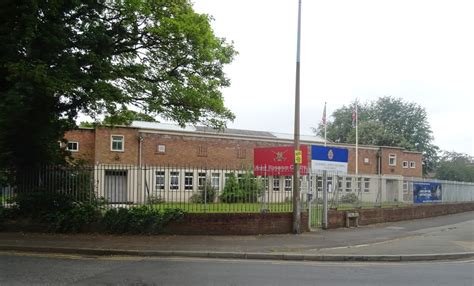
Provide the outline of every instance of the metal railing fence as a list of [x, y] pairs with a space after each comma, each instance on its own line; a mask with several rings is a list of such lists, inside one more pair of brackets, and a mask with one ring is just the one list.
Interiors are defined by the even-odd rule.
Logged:
[[[16, 196], [21, 193], [38, 192], [55, 192], [65, 194], [77, 201], [92, 201], [100, 198], [106, 208], [146, 205], [159, 208], [180, 208], [187, 212], [198, 213], [237, 212], [292, 212], [292, 176], [266, 176], [254, 177], [252, 169], [237, 169], [226, 168], [218, 169], [201, 167], [105, 165], [73, 167], [51, 166], [34, 169], [0, 171], [0, 203], [5, 206], [13, 205]], [[413, 199], [422, 185], [431, 184], [437, 188], [433, 194], [439, 191], [437, 203], [474, 201], [474, 183], [470, 183], [430, 180], [418, 178], [404, 178], [400, 176], [352, 175], [333, 173], [328, 172], [326, 182], [328, 190], [328, 208], [343, 209], [373, 207], [389, 207], [409, 205], [417, 202]], [[322, 173], [313, 173], [301, 177], [301, 198], [303, 209], [314, 208], [313, 215], [320, 216], [320, 206], [322, 202], [323, 178]]]

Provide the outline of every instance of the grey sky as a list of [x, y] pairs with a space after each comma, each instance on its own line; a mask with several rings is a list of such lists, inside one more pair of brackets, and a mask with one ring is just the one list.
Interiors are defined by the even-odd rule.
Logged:
[[[390, 95], [418, 103], [426, 108], [437, 145], [446, 150], [453, 150], [474, 155], [474, 130], [472, 116], [474, 108], [474, 0], [453, 0], [365, 1], [341, 0], [335, 1], [303, 0], [302, 27], [301, 132], [308, 135], [321, 119], [324, 102], [328, 101], [328, 113], [357, 98], [362, 101], [373, 100], [380, 96]], [[233, 41], [239, 54], [226, 71], [232, 82], [232, 87], [223, 90], [226, 104], [238, 117], [228, 127], [293, 133], [296, 44], [297, 0], [193, 0], [196, 11], [212, 15], [215, 19], [212, 24], [217, 35]]]

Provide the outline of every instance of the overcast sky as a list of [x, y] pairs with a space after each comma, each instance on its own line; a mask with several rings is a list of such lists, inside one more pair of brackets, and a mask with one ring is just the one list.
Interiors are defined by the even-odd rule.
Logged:
[[[436, 144], [445, 150], [452, 150], [474, 155], [474, 1], [446, 0], [442, 1], [430, 0], [377, 0], [371, 1], [357, 0], [302, 0], [301, 97], [301, 134], [311, 134], [311, 129], [321, 121], [324, 102], [328, 102], [328, 114], [357, 98], [361, 101], [373, 100], [381, 96], [389, 95], [417, 103], [426, 108]], [[217, 35], [233, 42], [239, 54], [233, 63], [226, 68], [226, 72], [232, 83], [231, 87], [223, 90], [226, 105], [236, 114], [236, 120], [227, 127], [293, 133], [294, 123], [294, 104], [297, 16], [298, 0], [193, 0], [195, 11], [214, 16], [212, 26]]]

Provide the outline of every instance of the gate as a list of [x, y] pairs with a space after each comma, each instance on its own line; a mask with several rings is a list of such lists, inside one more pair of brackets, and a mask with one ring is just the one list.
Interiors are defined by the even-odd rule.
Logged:
[[[337, 208], [338, 204], [339, 194], [338, 190], [342, 184], [342, 178], [335, 173], [329, 173], [325, 172], [313, 173], [311, 174], [310, 195], [308, 196], [310, 217], [309, 220], [310, 228], [320, 228], [324, 227], [325, 221], [324, 215], [325, 211], [324, 203], [326, 200], [326, 209], [333, 208]], [[326, 198], [323, 196], [326, 191]]]
[[105, 170], [105, 197], [108, 202], [115, 203], [127, 203], [127, 170]]

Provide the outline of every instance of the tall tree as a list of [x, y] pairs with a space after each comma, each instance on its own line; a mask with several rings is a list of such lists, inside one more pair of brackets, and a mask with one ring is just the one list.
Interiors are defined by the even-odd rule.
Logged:
[[[423, 167], [424, 173], [433, 171], [438, 160], [437, 155], [439, 149], [432, 143], [433, 139], [431, 128], [428, 121], [426, 110], [421, 106], [415, 103], [402, 101], [403, 99], [386, 96], [365, 104], [358, 104], [359, 118], [359, 143], [369, 145], [402, 147], [412, 151], [418, 151], [423, 153]], [[327, 126], [327, 138], [334, 142], [355, 144], [355, 130], [352, 126], [352, 118], [351, 116], [355, 103], [350, 104], [352, 105], [342, 107], [334, 111], [332, 115], [333, 120], [329, 120]], [[314, 131], [320, 136], [324, 135], [324, 127], [321, 123]]]
[[443, 180], [474, 182], [474, 159], [468, 155], [454, 152], [448, 152], [444, 151], [440, 159], [439, 165], [436, 171], [436, 178]]
[[57, 143], [65, 130], [74, 126], [74, 120], [80, 111], [93, 116], [133, 105], [146, 110], [153, 116], [159, 116], [176, 121], [180, 124], [201, 122], [219, 127], [235, 117], [224, 105], [220, 89], [230, 84], [223, 71], [224, 66], [232, 61], [235, 54], [233, 47], [223, 39], [215, 36], [210, 26], [211, 16], [194, 12], [190, 0], [70, 0], [5, 0], [0, 2], [0, 17], [2, 21], [0, 28], [0, 166], [24, 166], [60, 160]]

